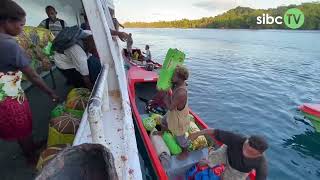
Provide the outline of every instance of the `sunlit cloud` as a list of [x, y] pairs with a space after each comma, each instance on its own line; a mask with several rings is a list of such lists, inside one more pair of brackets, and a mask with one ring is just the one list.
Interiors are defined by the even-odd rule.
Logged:
[[233, 8], [237, 6], [239, 4], [234, 0], [206, 0], [204, 1], [200, 1], [193, 4], [193, 6], [200, 8], [202, 8], [211, 11], [215, 11], [228, 10]]

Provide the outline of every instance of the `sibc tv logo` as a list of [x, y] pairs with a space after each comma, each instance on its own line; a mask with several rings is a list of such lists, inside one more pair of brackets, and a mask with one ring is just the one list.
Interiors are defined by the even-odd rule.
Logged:
[[257, 19], [257, 24], [261, 25], [262, 24], [275, 24], [273, 23], [279, 24], [283, 24], [283, 20], [285, 24], [285, 25], [290, 28], [292, 29], [296, 29], [300, 27], [304, 24], [304, 15], [302, 11], [296, 8], [292, 8], [288, 10], [287, 10], [284, 16], [285, 17], [279, 16], [275, 17], [271, 16], [268, 14], [263, 14], [262, 16], [258, 16]]

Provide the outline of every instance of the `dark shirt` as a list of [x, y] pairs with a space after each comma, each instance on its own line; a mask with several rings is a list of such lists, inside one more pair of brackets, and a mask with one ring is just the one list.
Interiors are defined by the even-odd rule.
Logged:
[[266, 160], [264, 156], [258, 158], [252, 159], [246, 158], [243, 154], [243, 144], [246, 140], [247, 138], [241, 135], [230, 133], [232, 132], [230, 132], [217, 129], [213, 132], [215, 132], [215, 138], [219, 141], [223, 143], [229, 147], [227, 149], [228, 161], [231, 167], [241, 172], [247, 173], [254, 169], [256, 170], [256, 180], [265, 180], [267, 176], [267, 164]]
[[30, 62], [23, 49], [22, 50], [16, 41], [12, 36], [6, 34], [0, 33], [0, 55], [1, 53], [0, 60], [0, 72], [6, 73], [9, 71], [16, 71], [29, 65]]

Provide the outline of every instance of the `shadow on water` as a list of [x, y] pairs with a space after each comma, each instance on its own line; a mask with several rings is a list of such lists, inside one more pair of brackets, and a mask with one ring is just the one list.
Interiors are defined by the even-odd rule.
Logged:
[[307, 131], [305, 133], [297, 135], [295, 135], [289, 139], [285, 139], [284, 142], [283, 146], [286, 147], [290, 147], [290, 148], [303, 154], [304, 155], [311, 157], [317, 160], [320, 160], [320, 153], [319, 149], [320, 145], [320, 133], [317, 132]]

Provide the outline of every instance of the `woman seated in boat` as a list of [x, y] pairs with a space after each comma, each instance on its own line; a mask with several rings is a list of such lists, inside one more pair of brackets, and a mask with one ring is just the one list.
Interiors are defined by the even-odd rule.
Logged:
[[163, 131], [170, 130], [176, 137], [178, 144], [182, 147], [183, 151], [178, 157], [179, 159], [183, 159], [187, 158], [188, 154], [188, 149], [190, 142], [185, 134], [188, 130], [190, 123], [188, 116], [189, 115], [188, 98], [187, 89], [187, 85], [185, 81], [188, 79], [189, 75], [188, 71], [185, 67], [181, 66], [177, 66], [172, 79], [173, 87], [171, 91], [172, 95], [168, 92], [163, 92], [164, 96], [163, 95], [163, 100], [168, 110], [167, 114], [163, 118], [161, 121], [161, 131], [154, 133], [157, 134], [162, 134]]
[[192, 134], [188, 137], [191, 141], [202, 135], [211, 135], [224, 144], [217, 150], [213, 151], [209, 151], [208, 160], [201, 161], [212, 167], [219, 164], [223, 164], [227, 167], [223, 175], [223, 180], [245, 180], [249, 173], [254, 169], [256, 170], [256, 180], [266, 180], [267, 174], [267, 162], [264, 153], [268, 147], [268, 143], [263, 137], [254, 135], [248, 138], [241, 135], [230, 132], [217, 129], [204, 129], [206, 130], [199, 131]]
[[22, 31], [26, 21], [26, 12], [17, 4], [11, 0], [1, 0], [0, 5], [0, 68], [0, 138], [9, 141], [17, 141], [21, 148], [29, 163], [35, 163], [37, 157], [35, 153], [40, 144], [36, 145], [32, 138], [32, 116], [28, 101], [21, 86], [22, 73], [25, 74], [29, 81], [37, 86], [51, 97], [53, 101], [57, 101], [58, 97], [53, 90], [49, 88], [34, 70], [30, 66], [30, 60], [19, 46], [14, 37], [20, 34]]

